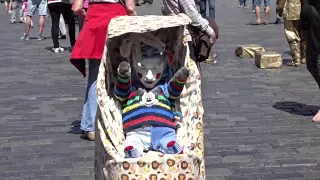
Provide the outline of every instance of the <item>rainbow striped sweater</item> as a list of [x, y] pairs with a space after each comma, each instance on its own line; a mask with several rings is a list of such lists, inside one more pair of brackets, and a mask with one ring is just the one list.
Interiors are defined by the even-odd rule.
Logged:
[[[174, 121], [173, 116], [173, 112], [174, 102], [180, 95], [183, 89], [185, 82], [182, 81], [174, 77], [170, 80], [167, 86], [166, 90], [164, 90], [158, 86], [154, 88], [158, 90], [156, 91], [153, 90], [149, 91], [139, 89], [134, 91], [132, 85], [131, 77], [125, 77], [119, 75], [116, 83], [114, 92], [115, 96], [123, 105], [122, 118], [123, 116], [123, 128], [125, 133], [144, 126], [148, 126], [169, 127], [175, 129], [177, 125]], [[147, 103], [145, 102], [149, 100], [153, 102]], [[149, 98], [150, 93], [153, 98]]]

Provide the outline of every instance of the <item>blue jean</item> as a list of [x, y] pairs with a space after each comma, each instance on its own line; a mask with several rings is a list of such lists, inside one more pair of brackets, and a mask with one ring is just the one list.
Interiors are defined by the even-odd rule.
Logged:
[[206, 13], [207, 7], [207, 1], [208, 1], [209, 7], [209, 17], [214, 18], [215, 18], [215, 0], [204, 0], [200, 0], [200, 13], [202, 17], [207, 17]]
[[248, 6], [247, 5], [247, 0], [238, 0], [240, 1], [240, 5]]
[[255, 10], [255, 0], [252, 0], [252, 10]]
[[[254, 0], [254, 6], [256, 7], [257, 6], [261, 6], [261, 2], [262, 0]], [[270, 6], [270, 0], [263, 0], [264, 1], [264, 5], [265, 7]]]
[[99, 60], [89, 60], [89, 65], [88, 82], [85, 101], [83, 108], [82, 117], [80, 125], [80, 129], [84, 131], [87, 131], [92, 132], [95, 130], [94, 125], [95, 120], [98, 106], [97, 101], [97, 79], [99, 67], [101, 61]]
[[134, 147], [136, 152], [132, 153], [128, 153], [127, 157], [137, 157], [142, 156], [143, 152], [146, 150], [152, 150], [159, 151], [166, 154], [175, 154], [181, 151], [181, 147], [177, 143], [177, 151], [171, 148], [168, 148], [167, 146], [169, 142], [174, 141], [176, 142], [177, 136], [176, 137], [176, 132], [174, 129], [166, 127], [146, 127], [142, 128], [136, 129], [130, 132], [126, 133], [125, 147], [132, 146]]
[[48, 4], [47, 0], [28, 0], [28, 7], [27, 5], [28, 9], [27, 16], [33, 17], [31, 16], [35, 15], [36, 10], [38, 10], [38, 15], [41, 16], [45, 16], [47, 15], [47, 11], [48, 7], [47, 9]]

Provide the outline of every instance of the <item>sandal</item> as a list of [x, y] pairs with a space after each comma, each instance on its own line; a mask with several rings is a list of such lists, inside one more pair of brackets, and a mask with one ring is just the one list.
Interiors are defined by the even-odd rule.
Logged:
[[261, 25], [261, 23], [259, 22], [255, 22], [255, 23], [250, 24], [252, 25]]

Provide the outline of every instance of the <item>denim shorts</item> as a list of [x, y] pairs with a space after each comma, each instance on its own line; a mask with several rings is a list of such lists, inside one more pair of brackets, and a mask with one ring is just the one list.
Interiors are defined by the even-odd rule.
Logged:
[[[261, 6], [261, 2], [262, 0], [255, 0], [254, 1], [254, 5], [257, 6]], [[270, 6], [270, 0], [264, 0], [262, 1], [264, 1], [264, 6], [267, 7], [265, 6]]]
[[41, 16], [46, 16], [47, 14], [47, 7], [48, 3], [47, 0], [28, 0], [28, 10], [26, 14], [27, 16], [31, 16], [35, 15], [36, 10], [38, 10], [38, 15]]

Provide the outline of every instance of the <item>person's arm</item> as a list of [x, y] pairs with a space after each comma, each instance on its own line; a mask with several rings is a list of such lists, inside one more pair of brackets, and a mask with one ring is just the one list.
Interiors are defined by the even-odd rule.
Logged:
[[72, 8], [75, 14], [79, 15], [80, 16], [86, 16], [86, 13], [84, 9], [83, 10], [84, 4], [84, 0], [75, 0]]
[[206, 33], [208, 36], [212, 36], [215, 32], [214, 31], [209, 25], [208, 21], [202, 17], [198, 11], [197, 11], [194, 0], [179, 0], [179, 6], [182, 11], [181, 13], [183, 13], [187, 15], [191, 20], [191, 25], [198, 28], [202, 31]]
[[117, 99], [122, 103], [124, 103], [126, 101], [130, 94], [132, 90], [131, 77], [131, 70], [130, 66], [128, 62], [121, 62], [118, 69], [118, 78], [115, 85], [114, 94], [116, 98]]
[[133, 16], [137, 15], [136, 10], [135, 1], [133, 0], [124, 0], [126, 10], [129, 16]]

